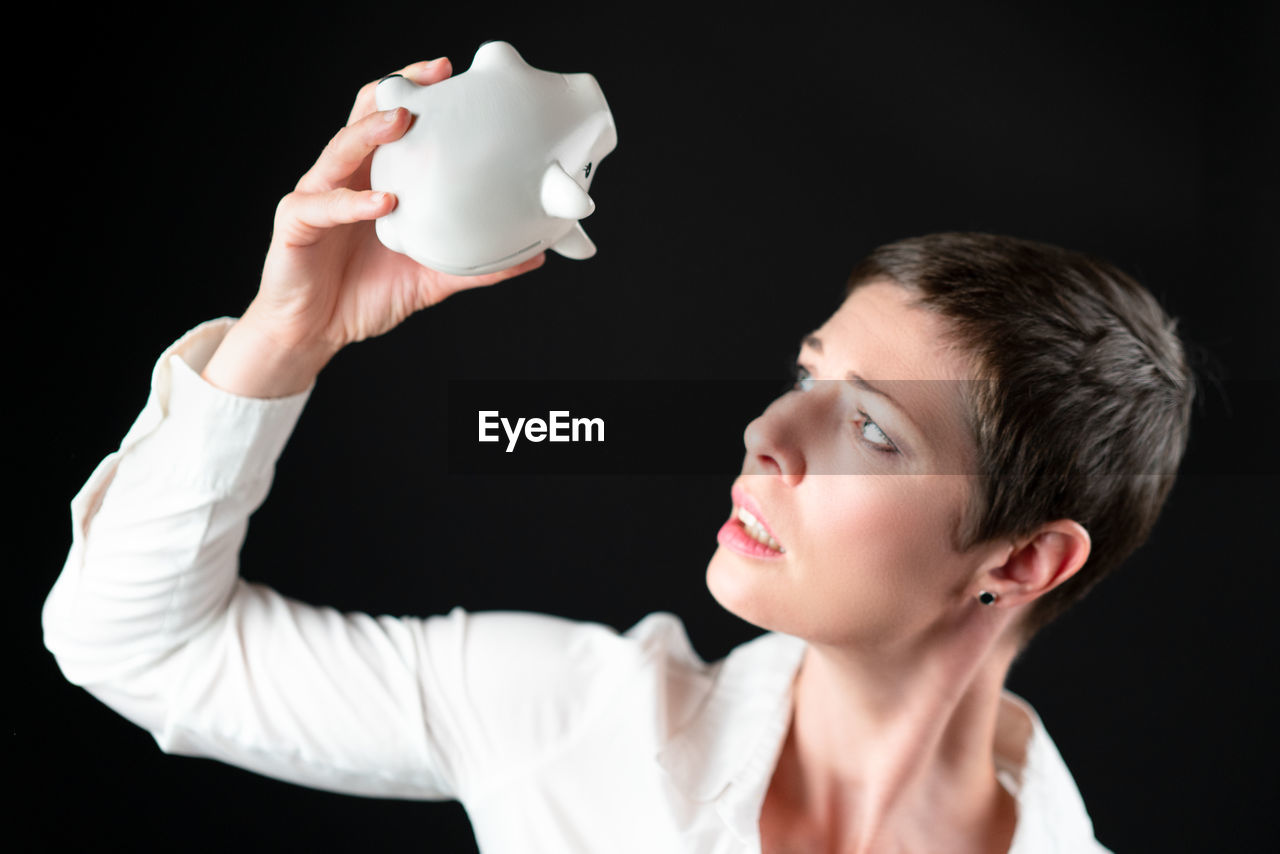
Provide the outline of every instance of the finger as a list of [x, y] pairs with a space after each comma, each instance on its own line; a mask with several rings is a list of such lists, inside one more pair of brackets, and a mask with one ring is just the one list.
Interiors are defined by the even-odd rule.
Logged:
[[525, 273], [544, 265], [546, 258], [546, 253], [542, 252], [516, 266], [498, 272], [472, 277], [455, 277], [454, 283], [457, 290], [461, 290], [493, 284]]
[[285, 196], [277, 207], [275, 222], [275, 238], [288, 246], [301, 247], [314, 244], [329, 230], [336, 226], [375, 219], [388, 213], [396, 207], [396, 196], [386, 192], [356, 191], [340, 188], [328, 192], [314, 193], [293, 192]]
[[406, 108], [397, 108], [392, 110], [372, 113], [359, 121], [342, 129], [332, 138], [310, 170], [301, 177], [295, 190], [308, 193], [323, 192], [344, 186], [364, 161], [379, 145], [400, 138], [409, 126], [411, 116]]
[[[451, 62], [446, 56], [437, 59], [413, 63], [393, 73], [401, 75], [420, 85], [430, 85], [448, 78], [452, 72]], [[347, 124], [353, 124], [376, 110], [375, 91], [378, 83], [384, 78], [366, 84], [359, 90]]]

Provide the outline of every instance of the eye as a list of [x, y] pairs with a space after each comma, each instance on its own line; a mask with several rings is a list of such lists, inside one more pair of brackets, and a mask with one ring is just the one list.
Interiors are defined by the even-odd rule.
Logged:
[[792, 390], [799, 391], [807, 391], [813, 388], [814, 381], [808, 370], [800, 364], [794, 365], [793, 376]]
[[886, 453], [900, 453], [895, 445], [877, 424], [864, 412], [858, 411], [862, 417], [858, 425], [859, 432], [865, 442], [877, 450]]

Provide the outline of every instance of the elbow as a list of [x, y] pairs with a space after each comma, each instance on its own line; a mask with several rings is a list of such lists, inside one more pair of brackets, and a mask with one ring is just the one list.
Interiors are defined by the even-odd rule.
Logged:
[[65, 571], [46, 598], [41, 613], [41, 623], [45, 648], [51, 653], [59, 669], [67, 680], [74, 684], [85, 685], [86, 665], [91, 644], [85, 643], [85, 639], [76, 636], [72, 602], [73, 596]]
[[58, 667], [68, 681], [78, 686], [123, 684], [169, 658], [184, 645], [190, 632], [175, 631], [173, 615], [160, 608], [140, 608], [136, 590], [134, 597], [109, 597], [83, 583], [75, 575], [64, 572], [46, 599], [41, 616], [44, 645], [53, 656]]
[[65, 587], [56, 586], [45, 602], [42, 612], [43, 641], [62, 674], [71, 684], [81, 688], [123, 717], [153, 734], [163, 751], [165, 747], [161, 737], [171, 713], [176, 679], [182, 668], [178, 645], [157, 643], [157, 635], [147, 638], [146, 626], [113, 625], [94, 614], [94, 608], [69, 593]]

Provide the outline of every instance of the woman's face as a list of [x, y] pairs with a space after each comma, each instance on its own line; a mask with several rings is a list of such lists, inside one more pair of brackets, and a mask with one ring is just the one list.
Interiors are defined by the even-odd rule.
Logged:
[[[877, 282], [858, 288], [823, 326], [806, 339], [799, 354], [797, 387], [770, 405], [745, 431], [746, 455], [742, 473], [733, 486], [733, 514], [719, 534], [720, 545], [707, 568], [707, 583], [714, 597], [729, 611], [760, 627], [827, 644], [896, 644], [916, 639], [950, 615], [967, 599], [983, 554], [955, 552], [952, 539], [966, 506], [975, 451], [964, 410], [963, 381], [973, 378], [965, 355], [949, 347], [940, 317], [910, 305], [911, 294], [893, 283]], [[764, 530], [739, 517], [744, 506]]]

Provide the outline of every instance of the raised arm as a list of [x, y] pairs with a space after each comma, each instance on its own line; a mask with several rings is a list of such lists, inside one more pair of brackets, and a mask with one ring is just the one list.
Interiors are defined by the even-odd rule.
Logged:
[[[615, 648], [610, 631], [532, 615], [469, 615], [460, 611], [427, 619], [378, 617], [304, 605], [238, 576], [238, 558], [250, 515], [266, 497], [276, 463], [320, 369], [342, 346], [389, 330], [414, 312], [464, 288], [493, 283], [540, 265], [541, 257], [501, 273], [469, 279], [439, 274], [387, 250], [376, 239], [372, 221], [396, 203], [368, 192], [368, 161], [375, 146], [403, 135], [411, 118], [402, 111], [373, 112], [371, 83], [359, 92], [352, 118], [280, 206], [260, 291], [243, 317], [205, 323], [176, 342], [158, 361], [148, 402], [116, 453], [104, 460], [72, 503], [73, 540], [68, 559], [43, 609], [45, 641], [67, 677], [143, 728], [168, 752], [217, 758], [271, 776], [319, 788], [368, 795], [426, 798], [459, 797], [472, 772], [539, 740], [507, 723], [511, 704], [490, 702], [493, 692], [526, 682], [527, 696], [555, 697], [560, 682], [581, 683], [598, 651]], [[413, 64], [400, 72], [424, 84], [449, 75], [447, 61]], [[572, 646], [572, 659], [555, 654]]]

